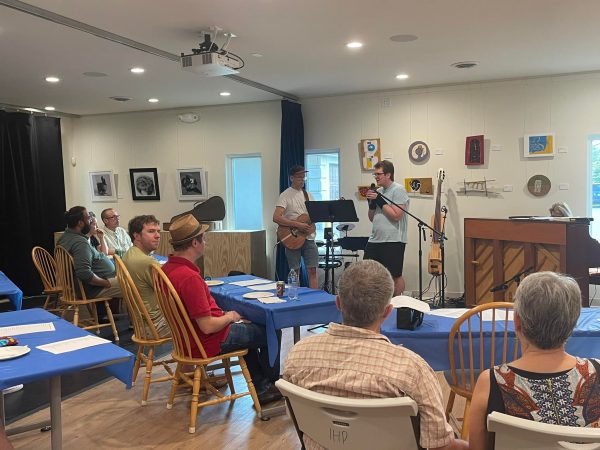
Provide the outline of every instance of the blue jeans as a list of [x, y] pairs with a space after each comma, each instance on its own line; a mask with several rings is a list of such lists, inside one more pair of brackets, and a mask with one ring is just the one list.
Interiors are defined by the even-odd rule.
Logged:
[[244, 357], [257, 392], [261, 392], [265, 390], [271, 382], [275, 382], [279, 378], [280, 372], [280, 357], [281, 331], [277, 331], [279, 344], [278, 355], [273, 367], [270, 366], [267, 345], [267, 340], [265, 327], [254, 323], [233, 323], [224, 342], [221, 343], [221, 352], [224, 353], [241, 349], [248, 349], [248, 354]]

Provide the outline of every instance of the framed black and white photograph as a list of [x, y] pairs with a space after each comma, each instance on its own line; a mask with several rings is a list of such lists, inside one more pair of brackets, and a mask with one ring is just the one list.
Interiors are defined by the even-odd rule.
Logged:
[[157, 168], [135, 168], [133, 169], [129, 169], [132, 194], [132, 200], [160, 200], [160, 195]]
[[117, 197], [114, 176], [113, 171], [95, 171], [89, 173], [92, 197], [92, 202], [117, 202]]
[[205, 171], [201, 168], [196, 168], [194, 169], [178, 169], [177, 172], [178, 187], [177, 185], [178, 199], [184, 201], [194, 201], [205, 200], [208, 198], [208, 194]]

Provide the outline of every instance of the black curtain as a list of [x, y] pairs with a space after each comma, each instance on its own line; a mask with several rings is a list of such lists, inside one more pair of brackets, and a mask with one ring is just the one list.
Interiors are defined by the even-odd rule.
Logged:
[[65, 194], [60, 123], [60, 119], [32, 115], [24, 113], [10, 113], [0, 110], [0, 204], [2, 205], [0, 217], [0, 234], [2, 241], [0, 255], [0, 269], [27, 295], [35, 295], [41, 293], [43, 287], [31, 259], [31, 249], [38, 244], [53, 253], [53, 232], [64, 228]]
[[[304, 131], [302, 111], [299, 103], [291, 102], [287, 100], [282, 100], [281, 105], [282, 116], [281, 123], [281, 145], [280, 168], [280, 193], [289, 187], [290, 183], [289, 170], [293, 165], [304, 165]], [[282, 244], [278, 245], [276, 260], [276, 275], [278, 280], [286, 280], [289, 269], [285, 255], [285, 250]], [[301, 269], [301, 284], [306, 286], [308, 278], [303, 263]]]

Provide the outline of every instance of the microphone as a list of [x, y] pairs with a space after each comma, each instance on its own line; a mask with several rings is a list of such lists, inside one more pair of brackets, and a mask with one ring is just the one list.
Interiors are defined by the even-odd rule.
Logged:
[[497, 286], [496, 286], [490, 289], [490, 293], [491, 292], [501, 291], [504, 290], [508, 288], [507, 284], [502, 284]]
[[376, 187], [377, 188], [375, 183], [371, 183], [370, 188], [371, 191], [376, 191]]

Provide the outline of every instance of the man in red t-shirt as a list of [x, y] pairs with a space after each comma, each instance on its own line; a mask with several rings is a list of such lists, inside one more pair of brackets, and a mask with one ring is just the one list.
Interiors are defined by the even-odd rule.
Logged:
[[[273, 384], [279, 377], [280, 363], [278, 357], [272, 368], [269, 363], [266, 333], [265, 327], [243, 320], [236, 311], [223, 312], [217, 305], [195, 262], [204, 252], [204, 234], [209, 226], [200, 224], [190, 213], [175, 220], [171, 225], [169, 230], [174, 251], [162, 268], [174, 287], [185, 306], [208, 357], [240, 349], [247, 348], [249, 353], [245, 357], [261, 405], [280, 399], [282, 395]], [[200, 351], [191, 339], [193, 357], [201, 357]]]

